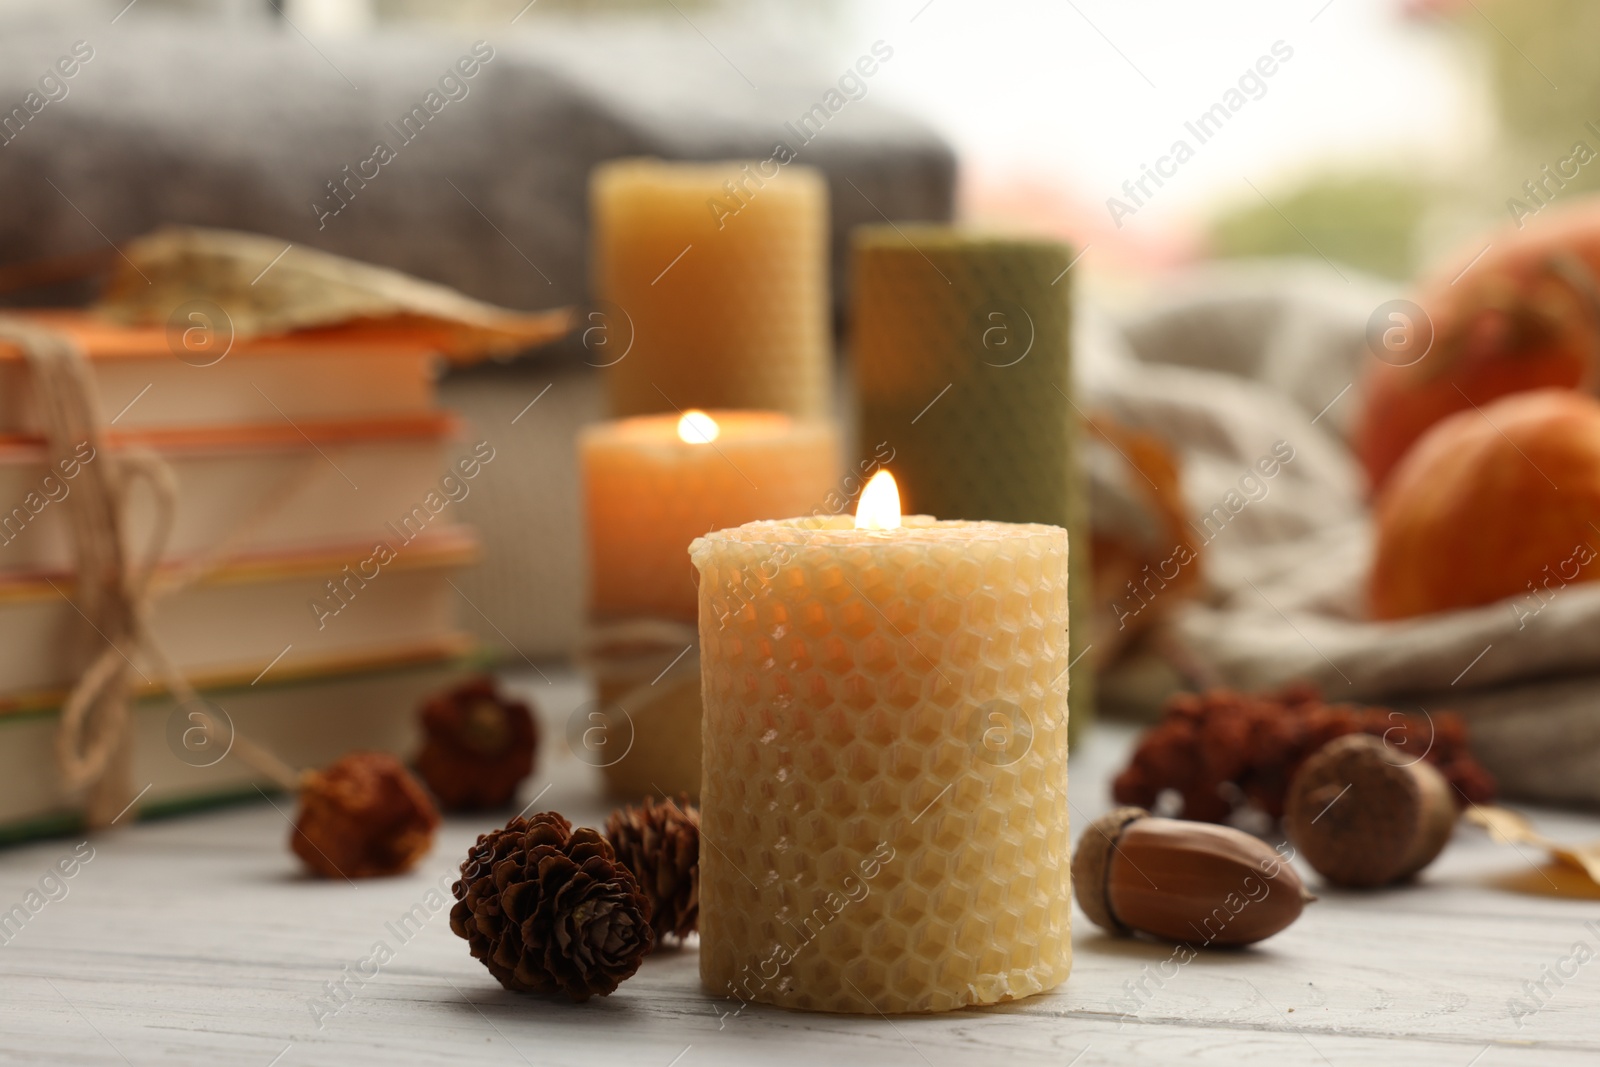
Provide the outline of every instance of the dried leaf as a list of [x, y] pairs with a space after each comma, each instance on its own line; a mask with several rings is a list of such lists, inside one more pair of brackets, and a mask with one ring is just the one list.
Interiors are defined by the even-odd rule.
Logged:
[[1526, 844], [1545, 849], [1557, 860], [1583, 872], [1596, 884], [1600, 886], [1600, 844], [1573, 846], [1556, 841], [1536, 831], [1528, 820], [1519, 813], [1495, 806], [1472, 805], [1464, 815], [1468, 821], [1486, 830], [1497, 843], [1512, 845]]
[[528, 314], [497, 307], [402, 273], [260, 235], [193, 227], [165, 227], [127, 244], [96, 310], [125, 324], [159, 325], [187, 301], [210, 301], [225, 311], [235, 336], [245, 338], [309, 329], [359, 326], [365, 330], [394, 330], [409, 343], [427, 342], [453, 360], [468, 361], [485, 355], [505, 354], [552, 341], [570, 330], [573, 315], [567, 308]]

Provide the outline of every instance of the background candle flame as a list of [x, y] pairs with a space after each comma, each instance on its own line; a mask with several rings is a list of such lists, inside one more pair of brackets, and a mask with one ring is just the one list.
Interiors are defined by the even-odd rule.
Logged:
[[901, 507], [897, 484], [888, 469], [880, 469], [869, 481], [863, 490], [859, 499], [855, 519], [855, 528], [879, 530], [896, 529], [901, 527]]
[[692, 444], [705, 444], [715, 440], [720, 432], [720, 428], [715, 420], [706, 412], [691, 408], [682, 415], [677, 425], [677, 434], [682, 441]]

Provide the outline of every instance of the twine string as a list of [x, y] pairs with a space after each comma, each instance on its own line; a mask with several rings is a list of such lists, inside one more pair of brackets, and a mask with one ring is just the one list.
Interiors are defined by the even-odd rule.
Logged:
[[656, 702], [664, 699], [682, 682], [699, 675], [700, 663], [698, 632], [694, 625], [667, 619], [640, 618], [587, 625], [575, 659], [596, 681], [634, 683], [621, 696], [611, 702], [629, 714], [646, 713]]
[[[48, 463], [52, 471], [78, 466], [78, 490], [64, 501], [72, 541], [77, 608], [106, 646], [92, 654], [62, 706], [54, 747], [57, 767], [68, 790], [85, 792], [86, 822], [95, 827], [107, 825], [126, 809], [133, 795], [129, 706], [136, 668], [132, 657], [142, 650], [179, 706], [193, 705], [211, 740], [223, 740], [221, 729], [182, 673], [153, 638], [150, 625], [158, 567], [172, 533], [177, 501], [177, 482], [169, 466], [147, 448], [106, 449], [106, 432], [86, 359], [74, 339], [9, 316], [0, 316], [0, 338], [16, 344], [29, 364], [33, 405], [43, 424]], [[234, 733], [231, 749], [251, 768], [285, 788], [296, 788], [301, 776], [267, 749]], [[154, 524], [138, 556], [130, 561], [126, 531], [127, 504], [134, 486], [142, 486], [153, 501]], [[214, 566], [223, 553], [214, 551], [160, 591], [166, 593], [200, 578]]]

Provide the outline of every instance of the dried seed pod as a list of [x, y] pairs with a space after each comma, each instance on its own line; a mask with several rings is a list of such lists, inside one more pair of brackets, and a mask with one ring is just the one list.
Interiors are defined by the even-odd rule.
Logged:
[[1381, 739], [1367, 735], [1349, 735], [1331, 741], [1306, 760], [1289, 785], [1283, 823], [1286, 834], [1308, 863], [1331, 883], [1349, 887], [1372, 887], [1390, 884], [1411, 877], [1436, 858], [1450, 838], [1458, 813], [1449, 782], [1428, 762], [1408, 756]]
[[537, 723], [528, 704], [502, 694], [492, 676], [479, 676], [430, 698], [421, 710], [420, 720], [425, 742], [416, 759], [416, 770], [447, 811], [471, 811], [502, 808], [510, 805], [522, 780], [532, 771], [539, 743]]
[[440, 817], [427, 793], [396, 758], [385, 753], [357, 752], [348, 754], [321, 770], [307, 773], [301, 792], [299, 812], [290, 840], [291, 848], [312, 872], [327, 878], [358, 878], [395, 875], [409, 870], [431, 847]]
[[1310, 899], [1298, 875], [1269, 845], [1240, 830], [1201, 823], [1153, 817], [1141, 808], [1118, 808], [1096, 821], [1083, 835], [1072, 860], [1072, 879], [1079, 904], [1095, 924], [1121, 936], [1139, 932], [1197, 947], [1244, 945], [1267, 938], [1292, 924]]

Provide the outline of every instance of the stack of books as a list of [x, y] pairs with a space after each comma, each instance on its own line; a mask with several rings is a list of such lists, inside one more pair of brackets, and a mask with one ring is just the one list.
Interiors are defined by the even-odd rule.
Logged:
[[[236, 343], [216, 362], [185, 361], [164, 328], [113, 326], [81, 312], [38, 312], [28, 318], [76, 337], [87, 356], [109, 428], [106, 451], [144, 449], [166, 461], [179, 486], [174, 522], [163, 558], [150, 628], [167, 655], [233, 727], [297, 767], [320, 767], [355, 747], [407, 753], [414, 743], [415, 710], [426, 693], [449, 682], [471, 643], [456, 621], [463, 604], [451, 576], [477, 558], [476, 536], [457, 521], [460, 504], [495, 454], [492, 442], [462, 440], [456, 420], [436, 406], [436, 356], [428, 340], [383, 328], [339, 328]], [[76, 606], [68, 507], [84, 468], [105, 459], [85, 443], [70, 460], [49, 463], [22, 353], [0, 343], [0, 840], [64, 830], [81, 818], [76, 800], [60, 784], [52, 749], [60, 705], [100, 640]], [[132, 722], [134, 781], [142, 813], [162, 812], [256, 791], [251, 770], [217, 749], [163, 691], [160, 672], [140, 649], [126, 648], [139, 688]], [[152, 497], [135, 486], [125, 511], [129, 558], [140, 559], [158, 518]]]

